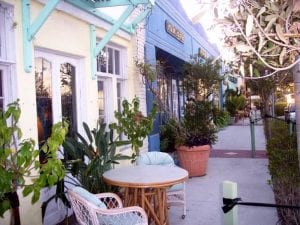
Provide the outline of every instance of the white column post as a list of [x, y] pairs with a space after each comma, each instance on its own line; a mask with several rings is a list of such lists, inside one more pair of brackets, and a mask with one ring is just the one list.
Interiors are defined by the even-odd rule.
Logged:
[[[237, 183], [236, 183], [229, 181], [223, 181], [223, 198], [227, 198], [232, 199], [237, 198]], [[224, 215], [223, 219], [224, 223], [224, 225], [238, 225], [238, 206], [235, 206], [234, 208], [225, 214]]]

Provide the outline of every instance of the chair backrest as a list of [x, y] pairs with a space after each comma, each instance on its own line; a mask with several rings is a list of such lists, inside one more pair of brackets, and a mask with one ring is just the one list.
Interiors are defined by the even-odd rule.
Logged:
[[95, 195], [82, 188], [77, 187], [68, 191], [68, 195], [77, 220], [81, 225], [143, 225], [147, 225], [147, 216], [145, 212], [142, 208], [136, 206], [132, 207], [122, 208], [121, 199], [113, 193], [103, 193]]
[[139, 165], [162, 165], [171, 166], [175, 166], [174, 160], [173, 159], [168, 153], [160, 152], [145, 152], [147, 153], [142, 153], [137, 157], [136, 164]]
[[104, 204], [91, 193], [80, 187], [76, 187], [71, 190], [68, 191], [68, 196], [70, 200], [73, 210], [76, 216], [78, 222], [82, 225], [90, 225], [97, 224], [97, 216], [93, 208], [106, 208], [105, 204]]

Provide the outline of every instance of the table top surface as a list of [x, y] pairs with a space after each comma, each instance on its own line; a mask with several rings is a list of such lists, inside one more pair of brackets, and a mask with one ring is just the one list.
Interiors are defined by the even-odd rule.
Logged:
[[103, 175], [104, 180], [109, 184], [121, 187], [135, 187], [139, 188], [152, 187], [168, 187], [175, 184], [180, 183], [188, 179], [188, 172], [185, 170], [179, 167], [156, 165], [134, 165], [136, 166], [123, 167], [106, 171]]

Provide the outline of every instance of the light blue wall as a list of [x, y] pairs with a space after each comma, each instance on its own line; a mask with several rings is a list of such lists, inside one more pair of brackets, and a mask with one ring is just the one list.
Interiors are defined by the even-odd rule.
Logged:
[[[190, 22], [180, 4], [179, 0], [156, 0], [156, 3], [149, 17], [146, 21], [146, 33], [145, 56], [146, 62], [155, 65], [156, 57], [155, 46], [187, 62], [190, 61], [190, 56], [194, 55], [198, 53], [199, 48], [203, 49], [209, 57], [217, 57], [219, 54], [218, 50], [208, 42], [205, 33], [200, 25], [194, 25]], [[149, 151], [157, 151], [159, 148], [159, 121], [157, 117], [154, 126], [154, 131], [149, 137]], [[185, 38], [184, 43], [182, 43], [166, 32], [165, 25], [166, 20], [176, 27], [179, 31], [183, 32]], [[150, 111], [153, 103], [153, 95], [147, 90], [147, 110]]]
[[[146, 42], [148, 46], [154, 45], [185, 61], [189, 61], [190, 56], [198, 53], [198, 48], [204, 49], [209, 55], [215, 57], [219, 54], [217, 50], [212, 47], [206, 39], [204, 31], [200, 25], [193, 25], [188, 19], [181, 7], [179, 0], [157, 0], [151, 14], [147, 20], [146, 33]], [[185, 40], [183, 44], [177, 40], [165, 31], [165, 21], [167, 20], [184, 33]], [[149, 55], [146, 55], [147, 60]]]

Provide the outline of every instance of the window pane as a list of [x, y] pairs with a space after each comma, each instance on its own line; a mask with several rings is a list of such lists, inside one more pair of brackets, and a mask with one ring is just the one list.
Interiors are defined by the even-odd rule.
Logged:
[[117, 50], [115, 50], [114, 52], [115, 56], [114, 54], [115, 58], [114, 56], [115, 60], [115, 73], [116, 75], [120, 75], [120, 52]]
[[119, 81], [117, 84], [117, 104], [118, 110], [117, 108], [118, 112], [121, 112], [122, 107], [122, 103], [121, 88], [121, 84]]
[[109, 48], [108, 49], [108, 73], [113, 74], [113, 49]]
[[51, 127], [53, 123], [52, 118], [52, 85], [51, 78], [52, 74], [50, 62], [42, 58], [35, 58], [35, 77], [36, 99], [37, 112], [38, 140], [40, 144], [49, 137], [51, 133]]
[[103, 48], [103, 49], [97, 56], [97, 71], [104, 72], [106, 73], [107, 69], [106, 70], [107, 64], [106, 49], [107, 48]]
[[65, 63], [60, 65], [61, 90], [61, 95], [62, 113], [62, 117], [66, 119], [69, 123], [69, 136], [75, 137], [74, 136], [77, 129], [76, 117], [76, 100], [75, 79], [75, 67], [73, 66], [69, 63]]
[[105, 108], [104, 101], [104, 82], [102, 81], [98, 81], [98, 108], [99, 122], [104, 122], [104, 112]]

